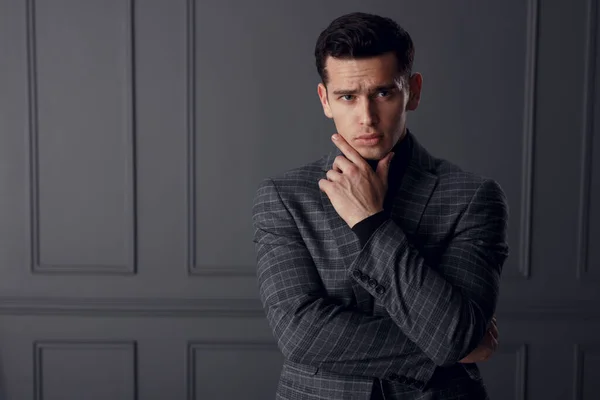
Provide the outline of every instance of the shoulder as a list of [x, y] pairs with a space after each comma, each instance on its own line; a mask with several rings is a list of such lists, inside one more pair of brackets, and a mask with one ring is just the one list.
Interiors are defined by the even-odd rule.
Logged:
[[318, 181], [324, 177], [323, 166], [328, 156], [326, 155], [317, 160], [292, 168], [281, 173], [266, 177], [259, 182], [254, 199], [254, 213], [266, 206], [270, 208], [276, 207], [281, 208], [286, 208], [289, 213], [294, 214], [322, 208], [320, 190]]
[[282, 196], [292, 194], [305, 193], [314, 195], [319, 193], [318, 181], [323, 178], [324, 174], [322, 167], [327, 156], [326, 155], [316, 160], [308, 163], [262, 179], [258, 186], [258, 190], [276, 190]]
[[473, 172], [464, 170], [462, 167], [448, 160], [440, 158], [436, 158], [435, 168], [433, 172], [438, 178], [438, 189], [444, 191], [444, 190], [448, 191], [449, 190], [457, 192], [472, 192], [478, 188], [488, 178]]
[[447, 200], [447, 202], [458, 203], [467, 206], [475, 201], [493, 203], [502, 203], [503, 207], [507, 207], [507, 201], [505, 193], [499, 182], [490, 177], [465, 170], [453, 162], [440, 158], [436, 158], [434, 173], [438, 178], [438, 184], [436, 190], [440, 198]]
[[436, 182], [435, 189], [433, 193], [434, 198], [441, 199], [446, 206], [452, 204], [460, 207], [471, 200], [478, 193], [485, 193], [489, 191], [494, 192], [503, 193], [498, 183], [494, 179], [464, 169], [456, 163], [447, 159], [437, 156], [428, 151], [411, 132], [409, 138], [411, 139], [412, 147], [411, 166], [419, 171], [417, 172], [413, 170], [413, 176], [417, 181], [427, 175], [436, 177]]

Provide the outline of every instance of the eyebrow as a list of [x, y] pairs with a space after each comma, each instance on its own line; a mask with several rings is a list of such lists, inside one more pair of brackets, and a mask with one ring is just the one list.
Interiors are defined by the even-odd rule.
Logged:
[[[384, 90], [389, 90], [396, 89], [398, 88], [396, 83], [389, 83], [391, 84], [381, 85], [376, 87], [371, 90], [371, 92], [378, 92]], [[333, 91], [334, 96], [335, 95], [353, 95], [359, 93], [359, 90], [353, 89], [339, 89]]]

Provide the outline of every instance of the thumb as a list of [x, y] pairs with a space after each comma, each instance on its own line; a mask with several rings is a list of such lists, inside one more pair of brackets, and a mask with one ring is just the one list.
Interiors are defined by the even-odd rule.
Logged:
[[378, 163], [377, 167], [376, 172], [381, 181], [387, 186], [389, 169], [391, 162], [392, 158], [394, 157], [395, 153], [391, 152], [385, 157], [381, 159]]

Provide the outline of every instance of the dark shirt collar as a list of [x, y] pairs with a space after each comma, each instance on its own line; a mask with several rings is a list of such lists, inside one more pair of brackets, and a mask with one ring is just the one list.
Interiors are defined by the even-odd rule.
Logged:
[[[391, 151], [395, 154], [391, 162], [388, 173], [388, 187], [384, 201], [384, 210], [386, 215], [389, 216], [391, 212], [392, 205], [391, 203], [394, 196], [399, 187], [405, 172], [410, 162], [410, 159], [412, 155], [413, 144], [409, 130], [407, 128], [405, 135], [394, 146]], [[366, 160], [375, 172], [376, 171], [378, 160]]]

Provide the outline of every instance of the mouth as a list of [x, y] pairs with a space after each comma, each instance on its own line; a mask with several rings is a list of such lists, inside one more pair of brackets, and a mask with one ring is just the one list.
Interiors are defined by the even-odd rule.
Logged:
[[358, 136], [357, 139], [371, 139], [383, 136], [380, 134], [366, 134], [364, 135]]
[[359, 143], [357, 144], [363, 145], [370, 146], [378, 144], [382, 139], [382, 135], [379, 135], [376, 134], [372, 135], [365, 135], [359, 136], [355, 141]]

